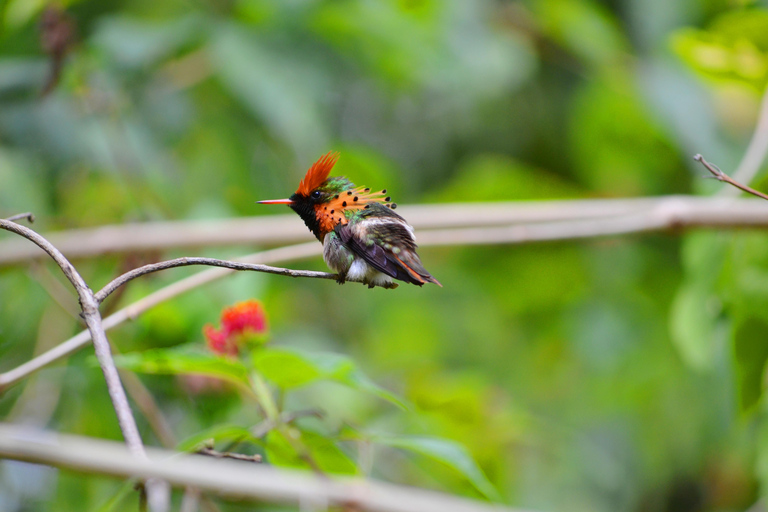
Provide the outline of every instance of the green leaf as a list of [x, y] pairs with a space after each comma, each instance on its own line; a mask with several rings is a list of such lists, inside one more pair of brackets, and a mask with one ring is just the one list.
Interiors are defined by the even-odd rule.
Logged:
[[167, 349], [153, 349], [142, 352], [120, 355], [115, 357], [115, 362], [118, 366], [142, 373], [175, 375], [186, 374], [204, 375], [219, 378], [238, 385], [249, 386], [248, 370], [240, 361], [216, 355], [202, 351], [198, 344], [174, 347]]
[[465, 447], [458, 443], [450, 440], [440, 438], [424, 436], [414, 436], [392, 437], [375, 436], [371, 440], [378, 443], [410, 451], [428, 457], [445, 464], [462, 474], [479, 492], [492, 501], [501, 501], [501, 497], [496, 489], [469, 453]]
[[191, 436], [180, 442], [177, 446], [178, 451], [190, 452], [197, 449], [206, 441], [212, 438], [214, 442], [226, 441], [231, 442], [236, 442], [247, 441], [255, 443], [260, 442], [252, 434], [250, 430], [241, 426], [230, 424], [222, 424], [202, 431]]
[[733, 342], [736, 370], [736, 375], [740, 409], [746, 411], [758, 403], [763, 393], [763, 376], [765, 367], [768, 360], [768, 323], [760, 319], [750, 317], [736, 325], [733, 332]]
[[716, 18], [708, 30], [684, 28], [673, 33], [671, 38], [672, 48], [679, 57], [691, 68], [704, 77], [716, 82], [739, 82], [753, 86], [758, 91], [762, 91], [768, 77], [768, 13], [756, 9], [728, 11]]
[[286, 389], [296, 388], [310, 383], [324, 377], [319, 369], [300, 354], [290, 351], [266, 349], [255, 353], [253, 359], [254, 367], [266, 378], [279, 387]]
[[253, 357], [253, 364], [255, 369], [277, 386], [288, 389], [306, 385], [320, 380], [333, 381], [357, 390], [369, 393], [394, 404], [402, 409], [406, 409], [404, 402], [395, 395], [374, 383], [360, 370], [350, 358], [339, 354], [318, 352], [314, 353], [300, 351], [295, 349], [281, 349], [268, 347], [255, 353]]
[[[321, 471], [337, 474], [358, 474], [358, 469], [354, 462], [338, 447], [334, 441], [324, 436], [311, 432], [290, 428], [289, 434], [279, 430], [272, 430], [266, 437], [266, 454], [268, 462], [276, 466], [309, 469], [314, 469], [307, 459], [312, 460]], [[290, 440], [285, 435], [295, 435], [294, 439]]]

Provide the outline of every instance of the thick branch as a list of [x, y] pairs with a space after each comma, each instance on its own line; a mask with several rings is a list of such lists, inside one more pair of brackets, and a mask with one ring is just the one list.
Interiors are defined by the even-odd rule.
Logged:
[[[494, 203], [478, 203], [402, 206], [397, 210], [416, 228], [417, 240], [421, 246], [434, 245], [429, 236], [432, 230], [440, 230], [439, 245], [451, 245], [450, 239], [444, 235], [454, 230], [461, 234], [455, 243], [464, 238], [464, 231], [489, 228], [508, 227], [524, 228], [529, 237], [518, 237], [517, 243], [542, 240], [563, 240], [637, 232], [637, 222], [627, 222], [623, 230], [616, 226], [618, 219], [632, 219], [644, 215], [664, 215], [673, 210], [676, 217], [683, 219], [686, 227], [768, 227], [765, 206], [747, 199], [719, 197], [663, 196], [642, 198]], [[183, 247], [288, 244], [310, 240], [311, 236], [301, 221], [294, 214], [264, 217], [242, 218], [214, 221], [184, 221], [132, 224], [51, 233], [45, 237], [70, 258], [87, 257], [108, 253], [166, 249]], [[40, 256], [40, 251], [18, 240], [1, 240], [0, 245], [0, 266], [24, 262]], [[601, 222], [606, 228], [602, 231], [594, 227]], [[670, 226], [662, 224], [657, 229], [664, 229]]]
[[200, 455], [180, 455], [170, 451], [148, 449], [149, 460], [131, 457], [121, 444], [69, 435], [42, 433], [36, 435], [25, 428], [0, 423], [0, 457], [56, 466], [83, 472], [124, 477], [158, 478], [180, 487], [191, 486], [230, 498], [263, 501], [281, 504], [298, 505], [308, 501], [336, 506], [352, 505], [355, 510], [382, 512], [523, 512], [510, 508], [439, 493], [362, 479], [320, 479], [305, 473], [284, 470], [241, 461], [217, 459]]

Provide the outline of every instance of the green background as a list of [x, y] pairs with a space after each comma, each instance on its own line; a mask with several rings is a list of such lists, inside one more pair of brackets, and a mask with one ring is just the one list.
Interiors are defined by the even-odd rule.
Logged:
[[[735, 169], [751, 137], [768, 77], [768, 9], [765, 2], [742, 0], [191, 0], [73, 0], [62, 3], [77, 28], [53, 92], [40, 97], [52, 62], [39, 43], [43, 0], [6, 0], [0, 9], [0, 217], [33, 210], [38, 231], [177, 219], [212, 219], [284, 213], [284, 208], [256, 206], [254, 200], [289, 196], [309, 165], [330, 149], [342, 152], [336, 171], [361, 185], [388, 189], [399, 204], [630, 197], [682, 193], [711, 194], [721, 189], [690, 157], [700, 152], [727, 171]], [[109, 334], [121, 353], [203, 342], [202, 325], [217, 322], [222, 307], [251, 298], [261, 299], [269, 315], [272, 343], [281, 348], [344, 353], [373, 381], [409, 402], [405, 412], [379, 398], [331, 383], [316, 383], [286, 393], [286, 409], [322, 408], [328, 416], [312, 428], [320, 440], [336, 442], [347, 427], [382, 436], [438, 436], [465, 446], [508, 504], [539, 510], [596, 511], [744, 511], [758, 501], [768, 482], [768, 429], [764, 421], [763, 370], [768, 352], [768, 238], [760, 232], [696, 232], [514, 246], [421, 248], [422, 260], [445, 288], [402, 286], [393, 291], [314, 280], [240, 273], [163, 304]], [[121, 439], [99, 369], [86, 350], [0, 396], [0, 419], [83, 435]], [[77, 320], [50, 296], [64, 293], [63, 305], [77, 305], [49, 263], [0, 268], [0, 371], [8, 370], [79, 331]], [[11, 511], [96, 510], [119, 491], [117, 481], [7, 462], [0, 464], [0, 508]], [[261, 419], [255, 405], [228, 388], [203, 390], [181, 377], [141, 375], [181, 440], [222, 423], [250, 427]], [[460, 468], [397, 447], [396, 440], [372, 448], [373, 477], [484, 499]], [[253, 249], [204, 249], [110, 256], [74, 261], [93, 288], [142, 263], [183, 255], [234, 257]], [[106, 308], [121, 307], [195, 270], [175, 269], [134, 282]], [[114, 510], [137, 510], [135, 494], [117, 501]], [[143, 417], [137, 417], [146, 443], [158, 444]], [[326, 269], [318, 257], [293, 268]], [[342, 451], [359, 464], [357, 448], [340, 443]], [[220, 502], [222, 510], [247, 510], [250, 506]], [[768, 189], [759, 175], [755, 187]]]

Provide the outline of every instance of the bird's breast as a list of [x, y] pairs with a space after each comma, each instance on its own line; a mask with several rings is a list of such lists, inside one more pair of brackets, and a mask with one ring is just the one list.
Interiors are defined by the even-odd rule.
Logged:
[[343, 210], [337, 209], [330, 205], [317, 205], [315, 208], [316, 212], [316, 216], [321, 234], [321, 239], [328, 233], [332, 232], [338, 224], [347, 224], [347, 219]]

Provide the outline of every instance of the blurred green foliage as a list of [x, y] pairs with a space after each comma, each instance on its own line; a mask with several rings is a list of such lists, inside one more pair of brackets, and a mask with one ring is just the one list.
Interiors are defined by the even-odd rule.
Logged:
[[[370, 187], [387, 187], [399, 203], [616, 197], [718, 191], [723, 185], [705, 180], [689, 156], [700, 151], [727, 171], [736, 167], [754, 128], [761, 97], [768, 83], [768, 4], [753, 0], [198, 0], [69, 0], [56, 3], [67, 13], [45, 24], [48, 0], [8, 0], [0, 4], [0, 216], [34, 210], [40, 232], [113, 223], [175, 219], [209, 219], [274, 213], [253, 203], [292, 192], [310, 162], [332, 148], [342, 152], [336, 171]], [[251, 428], [265, 419], [248, 393], [247, 372], [260, 369], [281, 411], [324, 410], [324, 418], [298, 418], [294, 426], [326, 470], [357, 473], [484, 499], [498, 490], [503, 502], [538, 510], [601, 511], [743, 511], [768, 492], [768, 424], [765, 420], [764, 370], [768, 355], [768, 238], [761, 232], [698, 232], [522, 246], [421, 249], [423, 261], [446, 287], [401, 287], [394, 291], [242, 273], [170, 301], [110, 333], [110, 338], [158, 402], [185, 450], [213, 438], [221, 449], [233, 443], [274, 463], [300, 465], [289, 429], [250, 440]], [[66, 432], [116, 439], [121, 437], [101, 376], [87, 349], [0, 396], [0, 418]], [[82, 328], [51, 296], [59, 290], [55, 268], [39, 264], [0, 269], [0, 371], [10, 369]], [[117, 481], [5, 461], [0, 464], [0, 510], [136, 510], [137, 497]], [[251, 298], [261, 299], [270, 317], [273, 345], [247, 364], [210, 359], [202, 350], [204, 324], [216, 321], [222, 306]], [[76, 263], [93, 288], [144, 262], [191, 252], [100, 257]], [[125, 305], [194, 271], [173, 270], [134, 281], [110, 308]], [[182, 375], [191, 371], [228, 377], [240, 371], [241, 383], [209, 387]], [[234, 257], [239, 251], [203, 248], [194, 255]], [[158, 445], [145, 417], [137, 415], [144, 439]], [[762, 172], [754, 184], [766, 190], [768, 180]], [[407, 403], [405, 411], [376, 395]], [[221, 501], [222, 511], [244, 507]], [[321, 260], [301, 265], [323, 270]]]

